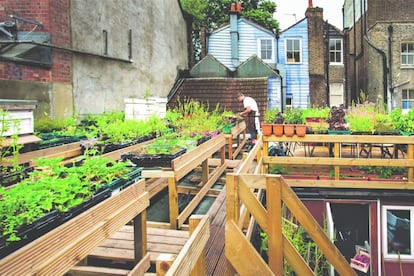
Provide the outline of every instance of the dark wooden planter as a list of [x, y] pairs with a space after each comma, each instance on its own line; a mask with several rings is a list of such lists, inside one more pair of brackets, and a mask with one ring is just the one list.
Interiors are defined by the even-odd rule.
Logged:
[[181, 148], [180, 150], [174, 153], [170, 154], [142, 154], [138, 152], [129, 152], [121, 155], [122, 160], [129, 160], [136, 165], [140, 167], [171, 167], [171, 161], [176, 158], [182, 155], [186, 152], [186, 148]]
[[8, 236], [0, 236], [0, 258], [4, 257], [15, 251], [31, 242], [58, 226], [60, 222], [60, 214], [57, 210], [53, 210], [42, 217], [36, 220], [32, 224], [24, 225], [18, 229], [17, 236], [22, 239], [19, 241], [8, 242], [7, 240]]
[[11, 171], [11, 169], [8, 169], [0, 174], [0, 185], [4, 187], [7, 187], [15, 184], [21, 181], [29, 175], [27, 174], [33, 170], [33, 168], [29, 167], [23, 167], [22, 169], [15, 171]]

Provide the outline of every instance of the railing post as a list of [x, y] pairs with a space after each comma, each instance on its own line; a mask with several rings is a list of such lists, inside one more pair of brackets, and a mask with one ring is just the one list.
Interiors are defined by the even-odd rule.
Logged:
[[226, 212], [227, 216], [226, 217], [227, 221], [231, 221], [232, 219], [236, 224], [239, 219], [239, 212], [240, 208], [238, 190], [238, 183], [239, 177], [233, 174], [229, 173], [226, 176]]
[[[335, 142], [334, 145], [334, 157], [335, 159], [340, 158], [340, 144], [339, 142]], [[334, 174], [335, 180], [339, 180], [340, 176], [340, 166], [334, 166]]]
[[169, 203], [169, 207], [170, 225], [171, 229], [176, 229], [177, 227], [177, 219], [179, 214], [178, 201], [178, 194], [176, 182], [175, 177], [169, 177], [168, 180]]
[[139, 214], [133, 219], [134, 231], [134, 255], [135, 263], [137, 263], [144, 257], [147, 252], [147, 229], [146, 222], [147, 218], [146, 214], [146, 210], [145, 210]]
[[[205, 252], [205, 248], [204, 248], [201, 253], [200, 257], [199, 258], [195, 264], [192, 270], [191, 275], [195, 276], [200, 275], [206, 275], [206, 269], [205, 256], [206, 256]], [[197, 227], [200, 222], [202, 218], [202, 216], [191, 216], [189, 220], [189, 232], [190, 236], [191, 236]]]
[[283, 244], [282, 221], [282, 207], [281, 194], [280, 177], [266, 177], [266, 190], [267, 188], [266, 197], [267, 208], [268, 214], [268, 247], [269, 265], [271, 270], [277, 275], [283, 275]]
[[[411, 160], [412, 161], [411, 164], [413, 164], [414, 162], [414, 144], [409, 144], [407, 150], [407, 159]], [[414, 182], [414, 168], [410, 167], [412, 168], [408, 168], [408, 182]]]
[[[263, 148], [262, 146], [263, 153], [263, 157], [267, 157], [268, 155], [268, 149], [269, 143], [266, 139], [266, 141], [263, 141]], [[268, 173], [269, 165], [269, 164], [265, 163], [267, 164], [263, 164], [263, 173]], [[263, 136], [260, 138], [263, 139]]]

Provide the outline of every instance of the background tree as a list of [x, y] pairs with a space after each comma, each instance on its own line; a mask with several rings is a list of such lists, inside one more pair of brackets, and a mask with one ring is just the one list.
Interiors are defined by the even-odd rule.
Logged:
[[[191, 34], [194, 52], [194, 56], [193, 60], [196, 62], [202, 58], [201, 53], [201, 39], [200, 35], [204, 28], [208, 32], [210, 32], [225, 24], [229, 24], [229, 13], [231, 4], [237, 2], [234, 0], [180, 0], [183, 10], [192, 16], [192, 29]], [[241, 15], [246, 18], [253, 21], [269, 30], [273, 31], [275, 33], [279, 32], [279, 23], [273, 17], [273, 15], [276, 10], [276, 4], [270, 0], [240, 0], [241, 6], [242, 6]]]

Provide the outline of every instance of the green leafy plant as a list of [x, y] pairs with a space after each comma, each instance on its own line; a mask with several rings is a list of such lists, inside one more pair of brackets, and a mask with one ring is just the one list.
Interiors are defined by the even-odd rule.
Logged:
[[288, 124], [303, 124], [304, 122], [304, 120], [302, 116], [302, 110], [298, 108], [293, 108], [293, 107], [291, 108], [287, 108], [284, 114], [285, 114], [285, 123]]
[[276, 119], [277, 116], [279, 112], [279, 109], [277, 108], [270, 108], [272, 109], [268, 109], [265, 111], [264, 118], [265, 123], [269, 124], [273, 124]]
[[30, 176], [24, 179], [19, 183], [8, 189], [0, 187], [0, 234], [7, 237], [8, 242], [21, 240], [17, 235], [18, 229], [23, 225], [32, 223], [52, 210], [57, 210], [65, 212], [93, 196], [101, 187], [117, 178], [125, 177], [128, 171], [126, 162], [116, 162], [111, 159], [103, 157], [92, 157], [84, 156], [83, 162], [77, 166], [64, 166], [62, 163], [62, 157], [52, 158], [51, 159], [41, 158], [34, 160], [36, 169], [28, 175]]
[[302, 116], [304, 121], [307, 118], [322, 118], [327, 119], [329, 116], [330, 112], [330, 108], [328, 107], [314, 107], [310, 108], [307, 108], [302, 110]]
[[366, 132], [373, 133], [375, 130], [375, 124], [376, 108], [375, 103], [365, 102], [367, 103], [354, 105], [349, 108], [347, 112], [345, 117], [349, 124], [349, 127], [352, 132]]
[[400, 108], [395, 108], [390, 114], [391, 120], [396, 129], [397, 129], [402, 132], [409, 133], [414, 133], [414, 108], [411, 108], [408, 112], [404, 114]]
[[[282, 219], [282, 232], [284, 235], [290, 242], [296, 250], [302, 257], [313, 271], [313, 275], [327, 275], [330, 268], [330, 266], [328, 262], [321, 251], [320, 251], [315, 242], [311, 240], [303, 227], [295, 222], [293, 216], [287, 214], [287, 209], [284, 204], [282, 207], [283, 218]], [[268, 235], [264, 232], [260, 232], [261, 240], [261, 252], [268, 252]], [[295, 272], [288, 262], [284, 258], [283, 267], [284, 275], [294, 275]], [[327, 227], [324, 221], [324, 231], [327, 232]]]

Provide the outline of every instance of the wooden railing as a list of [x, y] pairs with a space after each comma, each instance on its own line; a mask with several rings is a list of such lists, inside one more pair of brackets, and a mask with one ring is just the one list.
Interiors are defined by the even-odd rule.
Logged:
[[[407, 180], [404, 184], [381, 182], [374, 183], [371, 181], [369, 186], [377, 188], [414, 188], [414, 136], [391, 136], [369, 135], [307, 135], [303, 137], [288, 137], [284, 136], [280, 137], [272, 136], [263, 136], [263, 162], [266, 170], [270, 164], [276, 164], [282, 166], [296, 166], [307, 167], [330, 166], [334, 168], [334, 180], [324, 183], [332, 187], [336, 186], [353, 185], [340, 180], [340, 173], [341, 168], [354, 166], [395, 167], [400, 167], [407, 168], [408, 173]], [[268, 156], [269, 142], [294, 143], [299, 143], [302, 145], [314, 144], [318, 143], [326, 146], [331, 145], [333, 156], [320, 156], [316, 157], [296, 156]], [[391, 156], [395, 158], [380, 158], [373, 156], [368, 156], [368, 158], [363, 158], [357, 155], [345, 158], [341, 154], [342, 144], [352, 144], [357, 148], [362, 145], [390, 145], [394, 147], [394, 151], [400, 151], [402, 145], [408, 149], [402, 158], [396, 158], [396, 152]], [[301, 181], [301, 185], [318, 186], [324, 182], [319, 181], [309, 181], [307, 185], [305, 181]], [[357, 184], [361, 188], [365, 188], [368, 186]]]
[[62, 275], [70, 269], [80, 271], [84, 267], [74, 267], [95, 248], [127, 223], [133, 220], [135, 237], [134, 246], [134, 253], [135, 265], [130, 275], [142, 275], [150, 267], [150, 258], [147, 252], [146, 225], [146, 209], [149, 205], [149, 199], [148, 194], [145, 190], [145, 180], [139, 181], [60, 226], [22, 248], [14, 252], [0, 260], [0, 275]]
[[[141, 173], [143, 178], [167, 178], [168, 180], [169, 208], [170, 228], [175, 229], [179, 229], [184, 223], [211, 188], [226, 169], [225, 154], [225, 142], [224, 135], [221, 134], [205, 142], [193, 150], [182, 155], [171, 161], [171, 170], [166, 169], [162, 170], [145, 170]], [[190, 172], [201, 165], [202, 170], [201, 183], [197, 186], [202, 187], [188, 205], [179, 213], [178, 198], [178, 182]], [[211, 172], [209, 166], [208, 159], [212, 157], [216, 152], [220, 152], [220, 162]]]
[[189, 220], [189, 225], [190, 237], [178, 255], [174, 256], [164, 254], [159, 257], [156, 264], [156, 271], [157, 275], [206, 275], [205, 254], [206, 256], [205, 248], [210, 235], [210, 224], [208, 215], [192, 215]]
[[[300, 200], [281, 176], [245, 174], [227, 174], [226, 178], [227, 212], [227, 218], [225, 234], [225, 253], [227, 258], [239, 274], [244, 275], [283, 275], [283, 258], [287, 260], [298, 275], [312, 275], [313, 273], [311, 269], [287, 239], [282, 232], [282, 203], [284, 203], [314, 241], [330, 263], [340, 275], [357, 275], [341, 253], [329, 239], [323, 230]], [[269, 265], [267, 265], [248, 240], [238, 224], [240, 213], [240, 204], [244, 204], [268, 237], [268, 249]], [[267, 210], [251, 191], [255, 189], [266, 189]]]

